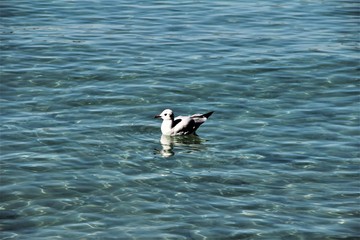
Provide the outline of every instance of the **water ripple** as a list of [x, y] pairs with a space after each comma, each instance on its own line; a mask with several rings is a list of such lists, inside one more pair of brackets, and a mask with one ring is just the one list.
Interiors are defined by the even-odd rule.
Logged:
[[[357, 4], [352, 1], [303, 1], [281, 2], [277, 1], [209, 2], [194, 1], [170, 2], [115, 1], [89, 2], [60, 1], [54, 2], [31, 2], [19, 0], [14, 3], [1, 3], [1, 59], [0, 104], [1, 174], [0, 235], [2, 239], [52, 239], [58, 237], [69, 239], [172, 239], [323, 239], [354, 238], [358, 237], [358, 165], [359, 155], [358, 65]], [[177, 116], [215, 110], [214, 115], [198, 130], [199, 136], [180, 138], [161, 138], [160, 123], [152, 117], [165, 108], [172, 108]]]

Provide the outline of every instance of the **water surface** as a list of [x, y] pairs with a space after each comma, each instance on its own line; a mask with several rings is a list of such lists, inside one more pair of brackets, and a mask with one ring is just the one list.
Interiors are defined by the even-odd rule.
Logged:
[[[0, 77], [1, 125], [1, 190], [0, 219], [1, 239], [354, 239], [359, 236], [359, 37], [359, 4], [355, 1], [212, 1], [49, 1], [15, 1], [1, 2], [1, 73]], [[177, 115], [216, 111], [198, 131], [198, 136], [161, 140], [160, 122], [152, 117], [166, 108], [172, 108]]]

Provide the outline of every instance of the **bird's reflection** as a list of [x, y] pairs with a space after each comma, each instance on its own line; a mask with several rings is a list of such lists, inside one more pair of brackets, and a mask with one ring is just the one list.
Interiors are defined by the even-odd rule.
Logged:
[[[176, 147], [187, 146], [191, 147], [192, 145], [191, 150], [200, 149], [201, 143], [205, 140], [202, 140], [199, 136], [195, 135], [177, 136], [172, 136], [162, 135], [160, 139], [160, 142], [162, 146], [162, 151], [161, 149], [160, 154], [164, 157], [169, 157], [174, 155], [175, 154], [174, 149], [175, 145]], [[196, 147], [194, 149], [194, 146], [198, 146]]]

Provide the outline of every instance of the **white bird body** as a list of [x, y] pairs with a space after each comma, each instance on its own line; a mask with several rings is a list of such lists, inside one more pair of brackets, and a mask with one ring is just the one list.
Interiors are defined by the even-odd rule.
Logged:
[[161, 131], [163, 135], [168, 135], [172, 136], [177, 135], [184, 135], [195, 134], [196, 131], [200, 126], [203, 123], [211, 116], [213, 112], [211, 112], [204, 114], [195, 114], [191, 116], [179, 116], [175, 118], [173, 113], [171, 109], [166, 109], [159, 115], [155, 116], [155, 118], [162, 118], [163, 120], [161, 127]]

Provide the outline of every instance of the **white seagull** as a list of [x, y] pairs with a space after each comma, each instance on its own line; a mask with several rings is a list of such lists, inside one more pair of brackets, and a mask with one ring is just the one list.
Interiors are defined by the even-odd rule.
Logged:
[[161, 127], [161, 131], [163, 135], [173, 136], [176, 135], [183, 135], [196, 134], [195, 132], [200, 126], [202, 124], [213, 114], [213, 111], [205, 114], [195, 114], [191, 116], [179, 116], [175, 118], [174, 117], [173, 111], [170, 109], [166, 109], [159, 115], [155, 116], [155, 118], [162, 118], [163, 120]]

